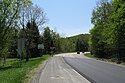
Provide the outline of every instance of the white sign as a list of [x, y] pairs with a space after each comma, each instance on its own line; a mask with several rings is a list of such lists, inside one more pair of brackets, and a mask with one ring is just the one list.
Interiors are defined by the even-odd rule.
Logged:
[[50, 47], [51, 50], [54, 50], [56, 48], [54, 47]]
[[38, 49], [44, 49], [44, 45], [42, 44], [38, 44]]
[[20, 55], [21, 55], [23, 48], [24, 50], [25, 44], [25, 39], [24, 38], [20, 38], [19, 40], [18, 38], [18, 47], [17, 51], [19, 54]]

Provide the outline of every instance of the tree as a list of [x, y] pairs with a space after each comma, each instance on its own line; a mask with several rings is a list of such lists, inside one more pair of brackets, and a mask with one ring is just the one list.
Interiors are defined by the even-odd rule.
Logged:
[[89, 34], [81, 34], [79, 35], [74, 36], [70, 37], [62, 38], [60, 40], [60, 44], [61, 52], [69, 52], [82, 51], [80, 52], [88, 51], [88, 46]]
[[42, 28], [42, 27], [47, 21], [46, 13], [45, 13], [43, 9], [36, 5], [35, 6], [32, 4], [30, 4], [30, 5], [22, 9], [20, 13], [20, 20], [19, 25], [24, 28], [25, 28], [27, 23], [30, 22], [30, 23], [34, 21], [35, 21], [35, 22], [38, 27], [38, 28]]
[[76, 51], [77, 51], [85, 53], [83, 52], [88, 51], [88, 47], [87, 43], [83, 37], [79, 38], [78, 38], [76, 42]]
[[54, 51], [57, 53], [59, 53], [61, 50], [60, 43], [61, 45], [60, 40], [60, 36], [56, 31], [55, 33], [52, 29], [51, 31], [51, 36], [52, 40], [51, 40], [53, 43], [53, 47], [55, 47]]
[[[39, 29], [43, 27], [42, 26], [46, 23], [47, 20], [46, 15], [43, 9], [42, 9], [36, 5], [35, 6], [32, 4], [23, 9], [22, 10], [20, 13], [20, 14], [22, 17], [21, 16], [19, 24], [23, 29], [23, 33], [24, 31], [25, 37], [23, 37], [27, 39], [27, 43], [28, 43], [26, 48], [27, 48], [26, 62], [27, 61], [28, 61], [29, 54], [31, 54], [31, 57], [35, 57], [36, 54], [36, 56], [40, 55], [36, 53], [39, 53], [37, 47], [40, 35], [39, 34]], [[27, 51], [30, 50], [30, 53]]]
[[[19, 14], [20, 8], [24, 8], [28, 3], [23, 3], [26, 1], [22, 0], [1, 0], [0, 3], [0, 55], [4, 55], [8, 52], [11, 45], [11, 41], [10, 43], [15, 27], [16, 28], [19, 17]], [[31, 2], [28, 0], [27, 0], [27, 2]]]
[[52, 53], [50, 52], [59, 53], [61, 50], [61, 46], [60, 48], [61, 44], [60, 40], [61, 41], [60, 39], [60, 35], [56, 32], [55, 32], [48, 27], [44, 28], [44, 31], [42, 37], [40, 37], [44, 40], [40, 40], [43, 42], [44, 46], [44, 53], [47, 54]]
[[0, 38], [3, 39], [4, 39], [4, 38], [8, 32], [10, 28], [12, 28], [13, 27], [14, 29], [17, 23], [19, 18], [19, 14], [20, 8], [24, 8], [29, 2], [30, 3], [29, 0], [27, 0], [28, 3], [26, 3], [24, 4], [25, 1], [19, 0], [15, 1], [17, 0], [2, 0], [0, 3], [1, 8], [0, 9], [0, 22], [1, 26], [0, 24], [1, 31], [0, 34], [1, 32], [1, 37]]
[[82, 50], [80, 48], [81, 44], [80, 46], [81, 43], [79, 39], [77, 39], [76, 46], [76, 51], [80, 51], [79, 52]]
[[[34, 20], [32, 23], [29, 23], [28, 21], [26, 32], [28, 36], [28, 38], [27, 38], [29, 43], [28, 48], [30, 51], [31, 58], [32, 57], [36, 57], [40, 55], [39, 52], [38, 48], [39, 40], [39, 36], [40, 38], [38, 27], [35, 22]], [[30, 26], [29, 27], [29, 25], [30, 25]]]
[[93, 11], [92, 22], [94, 24], [94, 28], [89, 32], [91, 33], [90, 40], [91, 51], [98, 57], [109, 58], [117, 58], [119, 62], [120, 61], [121, 61], [125, 60], [125, 55], [124, 57], [125, 51], [124, 53], [125, 47], [124, 49], [125, 45], [125, 35], [124, 37], [125, 29], [125, 1], [123, 0], [112, 0], [112, 2], [101, 2], [101, 5], [97, 6], [97, 8]]
[[49, 27], [47, 27], [44, 29], [43, 36], [44, 49], [45, 47], [44, 51], [47, 55], [50, 51], [50, 44], [52, 39], [51, 36], [51, 32], [50, 34], [51, 31]]
[[108, 36], [106, 32], [107, 32], [107, 28], [110, 28], [108, 24], [109, 20], [109, 17], [111, 13], [111, 3], [106, 0], [102, 0], [97, 6], [97, 8], [93, 10], [91, 21], [95, 26], [94, 27], [90, 32], [91, 33], [90, 40], [90, 46], [92, 53], [98, 57], [107, 57], [106, 54], [107, 56], [106, 50], [108, 49], [104, 47], [107, 45], [107, 40]]
[[125, 1], [123, 0], [114, 0], [113, 3], [112, 10], [112, 14], [111, 19], [112, 29], [113, 31], [111, 35], [113, 35], [112, 39], [113, 45], [115, 49], [117, 52], [118, 53], [112, 53], [119, 59], [117, 60], [121, 61], [125, 59], [124, 53], [125, 55], [125, 50], [124, 52], [125, 48], [124, 49], [125, 45], [125, 33], [124, 35], [125, 31], [125, 11], [124, 13], [125, 9]]

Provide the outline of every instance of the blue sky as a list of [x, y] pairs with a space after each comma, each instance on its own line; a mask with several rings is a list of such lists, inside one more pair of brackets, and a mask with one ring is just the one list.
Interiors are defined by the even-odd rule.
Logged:
[[61, 36], [71, 36], [79, 34], [89, 33], [89, 30], [94, 26], [91, 23], [92, 10], [93, 10], [96, 5], [96, 1], [99, 1], [97, 0], [32, 0], [33, 3], [39, 6], [44, 9], [44, 10], [47, 14], [47, 18], [49, 19], [48, 23], [46, 25], [50, 27], [54, 30], [61, 34]]

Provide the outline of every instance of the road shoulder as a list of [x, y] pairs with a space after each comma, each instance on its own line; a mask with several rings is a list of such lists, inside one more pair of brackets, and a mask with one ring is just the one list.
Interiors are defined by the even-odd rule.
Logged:
[[[36, 83], [90, 83], [89, 81], [82, 76], [77, 72], [70, 66], [64, 61], [62, 56], [66, 54], [59, 54], [55, 56], [50, 59], [47, 63], [41, 74], [39, 78], [39, 82]], [[31, 83], [35, 83], [37, 82], [33, 82]]]
[[30, 73], [26, 76], [30, 78], [28, 79], [27, 79], [26, 83], [38, 83], [39, 79], [40, 76], [47, 63], [50, 59], [49, 57], [49, 59], [43, 62], [36, 68], [29, 72]]

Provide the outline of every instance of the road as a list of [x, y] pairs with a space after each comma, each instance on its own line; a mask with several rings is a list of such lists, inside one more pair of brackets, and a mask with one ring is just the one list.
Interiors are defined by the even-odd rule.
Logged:
[[44, 68], [41, 73], [41, 75], [37, 78], [38, 80], [38, 82], [31, 82], [34, 83], [91, 83], [82, 76], [78, 73], [64, 61], [63, 56], [65, 56], [65, 54], [58, 54], [60, 55], [56, 55], [50, 59], [49, 60], [46, 64]]
[[64, 56], [64, 60], [77, 71], [83, 76], [93, 83], [125, 83], [125, 67], [119, 66], [114, 64], [110, 64], [105, 62], [94, 60], [96, 59], [91, 59], [84, 56], [73, 54], [67, 54]]

